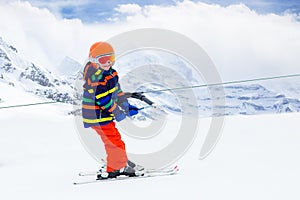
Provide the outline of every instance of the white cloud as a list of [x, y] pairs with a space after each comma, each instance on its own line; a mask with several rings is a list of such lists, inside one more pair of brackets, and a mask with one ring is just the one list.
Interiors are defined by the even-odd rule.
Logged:
[[135, 4], [120, 4], [122, 5], [118, 5], [118, 7], [114, 9], [117, 11], [117, 12], [125, 14], [135, 14], [140, 13], [142, 9], [139, 5]]
[[73, 56], [78, 59], [82, 53], [82, 47], [89, 44], [86, 44], [89, 39], [84, 39], [89, 35], [85, 32], [91, 29], [88, 27], [84, 27], [80, 20], [67, 20], [58, 18], [46, 9], [39, 9], [30, 5], [29, 3], [14, 2], [14, 3], [3, 5], [0, 6], [0, 25], [1, 29], [0, 34], [6, 40], [18, 48], [20, 53], [25, 57], [37, 64], [47, 66], [55, 65], [67, 55]]
[[89, 45], [98, 40], [106, 40], [113, 36], [123, 32], [139, 28], [162, 28], [176, 31], [189, 37], [203, 47], [216, 64], [222, 76], [226, 80], [240, 79], [300, 72], [298, 64], [300, 60], [300, 23], [296, 19], [300, 17], [289, 14], [279, 16], [274, 14], [260, 15], [242, 4], [225, 7], [200, 3], [194, 3], [190, 1], [185, 1], [172, 6], [147, 6], [141, 7], [135, 4], [121, 5], [116, 9], [119, 13], [120, 18], [114, 18], [115, 23], [89, 24], [84, 24], [79, 20], [66, 20], [58, 18], [47, 10], [35, 8], [28, 3], [16, 3], [0, 6], [0, 35], [13, 44], [29, 59], [39, 64], [48, 66], [56, 64], [66, 55], [71, 56], [82, 63], [88, 54]]

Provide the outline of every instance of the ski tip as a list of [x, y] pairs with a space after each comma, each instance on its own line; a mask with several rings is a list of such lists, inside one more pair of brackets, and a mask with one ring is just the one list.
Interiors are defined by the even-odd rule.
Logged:
[[89, 175], [89, 173], [81, 172], [77, 174], [79, 175], [77, 176], [85, 176]]
[[174, 173], [175, 175], [178, 171], [179, 173], [179, 166], [177, 164], [176, 167], [175, 165], [173, 169]]

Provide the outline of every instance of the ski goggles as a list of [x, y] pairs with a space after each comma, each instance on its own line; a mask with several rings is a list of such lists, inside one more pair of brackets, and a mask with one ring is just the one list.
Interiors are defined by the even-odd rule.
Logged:
[[115, 61], [115, 57], [114, 53], [110, 53], [110, 54], [101, 55], [96, 57], [97, 58], [91, 58], [91, 62], [97, 63], [101, 65], [106, 65], [113, 64]]

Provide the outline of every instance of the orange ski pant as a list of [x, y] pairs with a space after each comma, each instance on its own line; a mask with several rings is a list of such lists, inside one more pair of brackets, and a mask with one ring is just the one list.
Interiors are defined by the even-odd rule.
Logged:
[[94, 126], [92, 127], [98, 134], [101, 138], [104, 144], [107, 156], [107, 172], [111, 172], [115, 170], [118, 170], [127, 165], [128, 158], [126, 153], [125, 144], [122, 140], [120, 134], [118, 130], [115, 126], [115, 122], [110, 122], [109, 124], [105, 125], [98, 126]]

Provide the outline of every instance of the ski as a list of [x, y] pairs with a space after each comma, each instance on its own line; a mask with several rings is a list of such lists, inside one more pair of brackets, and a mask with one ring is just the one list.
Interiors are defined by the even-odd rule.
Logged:
[[179, 170], [178, 166], [174, 166], [176, 167], [172, 168], [163, 171], [161, 170], [153, 171], [155, 170], [148, 171], [144, 171], [144, 174], [139, 176], [130, 177], [126, 176], [119, 176], [116, 178], [102, 179], [98, 179], [83, 181], [74, 182], [73, 184], [76, 185], [81, 185], [93, 183], [102, 182], [109, 182], [125, 180], [131, 180], [147, 178], [157, 177], [161, 176], [165, 176], [176, 175]]
[[[149, 169], [141, 170], [145, 173], [150, 173], [154, 172], [159, 173], [166, 173], [171, 172], [177, 169], [179, 167], [176, 165], [172, 167], [169, 167], [161, 169]], [[85, 172], [83, 171], [81, 172], [77, 175], [82, 176], [94, 176], [98, 174], [100, 172], [98, 171], [91, 171], [87, 172], [89, 171]]]

